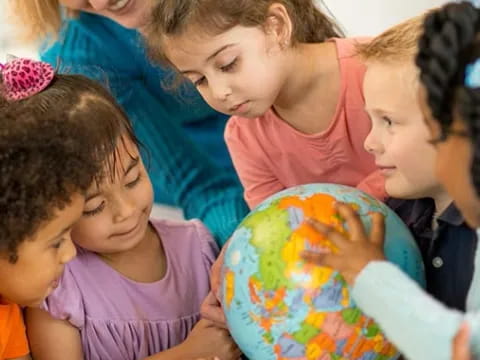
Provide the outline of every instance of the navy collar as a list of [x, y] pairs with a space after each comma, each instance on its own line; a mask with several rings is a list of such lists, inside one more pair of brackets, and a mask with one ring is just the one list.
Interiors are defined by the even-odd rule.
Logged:
[[438, 217], [438, 221], [446, 223], [455, 226], [459, 226], [465, 223], [465, 220], [463, 216], [458, 209], [454, 203], [452, 202], [442, 214]]

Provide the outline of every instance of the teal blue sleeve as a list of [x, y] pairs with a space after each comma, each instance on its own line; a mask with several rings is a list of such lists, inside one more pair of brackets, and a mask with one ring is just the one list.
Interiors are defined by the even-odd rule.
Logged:
[[378, 323], [386, 335], [409, 360], [452, 360], [452, 341], [462, 323], [468, 321], [472, 335], [471, 344], [473, 353], [480, 356], [480, 312], [468, 312], [464, 314], [458, 311], [449, 309], [429, 295], [396, 266], [390, 263], [382, 261], [370, 263], [358, 276], [354, 285], [352, 295], [354, 300], [361, 309]]
[[234, 171], [220, 167], [213, 163], [205, 152], [189, 139], [179, 122], [174, 117], [168, 103], [168, 97], [162, 98], [155, 96], [146, 86], [142, 69], [134, 67], [135, 58], [127, 53], [122, 53], [117, 49], [115, 53], [107, 40], [94, 38], [103, 32], [107, 35], [109, 28], [101, 28], [93, 34], [83, 35], [89, 30], [87, 26], [78, 31], [72, 26], [63, 43], [57, 43], [42, 55], [42, 59], [56, 65], [61, 65], [61, 70], [70, 73], [82, 74], [101, 81], [111, 90], [132, 121], [136, 134], [145, 149], [142, 153], [155, 189], [160, 189], [168, 193], [173, 200], [174, 204], [182, 209], [186, 218], [198, 218], [206, 225], [215, 237], [219, 245], [223, 245], [249, 210], [243, 199], [243, 190]]

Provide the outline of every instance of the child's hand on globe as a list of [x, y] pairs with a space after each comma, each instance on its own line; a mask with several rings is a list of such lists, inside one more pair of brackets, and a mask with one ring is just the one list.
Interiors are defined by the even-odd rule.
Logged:
[[215, 323], [219, 327], [227, 328], [225, 316], [220, 302], [219, 295], [219, 291], [221, 284], [221, 271], [224, 261], [225, 251], [228, 246], [229, 240], [223, 247], [218, 257], [211, 267], [210, 282], [211, 287], [211, 291], [203, 302], [201, 306], [201, 311], [202, 317], [211, 321]]
[[338, 248], [338, 252], [332, 253], [304, 252], [302, 256], [304, 260], [318, 265], [332, 268], [340, 272], [349, 284], [353, 285], [356, 277], [369, 262], [377, 260], [385, 260], [383, 249], [385, 231], [384, 218], [381, 213], [371, 213], [372, 223], [372, 230], [368, 235], [359, 216], [351, 206], [343, 203], [337, 203], [336, 206], [338, 213], [346, 222], [349, 234], [349, 237], [345, 236], [332, 227], [310, 218], [307, 221], [311, 227], [330, 241]]
[[226, 320], [224, 312], [222, 308], [221, 304], [215, 294], [211, 290], [203, 302], [201, 306], [201, 312], [202, 318], [206, 319], [214, 323], [218, 327], [222, 328], [227, 329]]
[[223, 360], [239, 360], [242, 354], [238, 347], [235, 343], [228, 331], [222, 328], [218, 328], [215, 324], [202, 318], [194, 327], [184, 342], [177, 346], [179, 356], [174, 358], [187, 359], [213, 359], [217, 358]]

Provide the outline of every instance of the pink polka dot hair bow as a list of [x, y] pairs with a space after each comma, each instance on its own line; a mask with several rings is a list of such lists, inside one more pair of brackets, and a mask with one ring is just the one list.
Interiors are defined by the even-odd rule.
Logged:
[[47, 63], [24, 58], [12, 58], [4, 65], [0, 65], [0, 72], [2, 77], [3, 87], [3, 96], [9, 101], [15, 101], [27, 98], [42, 91], [50, 84], [54, 77], [55, 72], [52, 66]]

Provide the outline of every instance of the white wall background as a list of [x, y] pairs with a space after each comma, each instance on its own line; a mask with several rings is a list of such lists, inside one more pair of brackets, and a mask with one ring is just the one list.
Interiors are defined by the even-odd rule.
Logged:
[[[374, 35], [379, 33], [387, 28], [404, 20], [410, 17], [418, 15], [427, 9], [440, 6], [446, 3], [446, 0], [323, 0], [323, 2], [334, 16], [349, 36], [364, 35]], [[321, 0], [316, 1], [321, 4]]]

